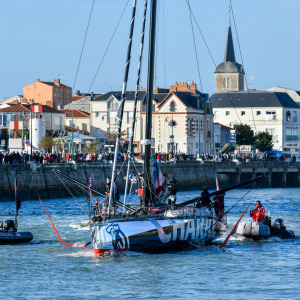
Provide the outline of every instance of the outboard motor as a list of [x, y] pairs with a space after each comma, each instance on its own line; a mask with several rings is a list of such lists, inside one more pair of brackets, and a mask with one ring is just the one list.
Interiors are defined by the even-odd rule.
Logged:
[[276, 219], [274, 223], [271, 225], [279, 229], [283, 229], [286, 230], [286, 227], [284, 225], [284, 220], [279, 218], [277, 219]]

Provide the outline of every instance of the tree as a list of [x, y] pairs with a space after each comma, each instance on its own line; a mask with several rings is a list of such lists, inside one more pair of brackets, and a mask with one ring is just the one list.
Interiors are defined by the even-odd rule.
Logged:
[[253, 145], [255, 140], [253, 131], [249, 125], [245, 124], [237, 124], [239, 125], [235, 125], [234, 128], [236, 131], [236, 144], [239, 145]]
[[47, 149], [49, 153], [50, 152], [52, 151], [53, 141], [53, 137], [47, 135], [43, 137], [41, 141], [41, 147], [45, 149], [46, 151]]
[[271, 135], [267, 132], [259, 132], [255, 137], [254, 148], [259, 150], [261, 152], [269, 151], [272, 150], [273, 146], [272, 139], [272, 135]]

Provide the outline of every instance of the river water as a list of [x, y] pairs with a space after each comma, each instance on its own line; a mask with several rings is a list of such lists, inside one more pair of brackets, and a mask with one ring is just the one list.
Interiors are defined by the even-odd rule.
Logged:
[[[32, 231], [35, 240], [27, 244], [17, 245], [0, 245], [0, 299], [95, 299], [99, 297], [103, 299], [145, 298], [212, 299], [300, 299], [300, 205], [299, 188], [289, 188], [287, 189], [263, 189], [250, 191], [230, 212], [228, 216], [229, 227], [232, 227], [249, 203], [254, 206], [256, 200], [261, 200], [266, 210], [270, 212], [273, 220], [280, 217], [284, 219], [287, 227], [295, 232], [297, 237], [293, 240], [283, 240], [276, 238], [267, 241], [255, 242], [232, 237], [224, 249], [217, 248], [224, 238], [219, 238], [215, 245], [195, 250], [164, 254], [144, 254], [131, 252], [109, 255], [100, 259], [94, 256], [91, 248], [71, 248], [60, 243], [39, 201], [23, 201], [19, 214], [19, 231]], [[43, 200], [63, 240], [72, 243], [85, 243], [91, 240], [89, 229], [80, 227], [81, 222], [87, 222], [87, 218], [73, 199]], [[249, 190], [235, 190], [227, 193], [225, 201], [227, 210]], [[200, 194], [196, 191], [178, 193], [178, 200], [188, 200]], [[10, 202], [2, 203], [0, 205], [0, 214], [14, 211], [14, 203]], [[84, 198], [78, 198], [83, 206], [87, 205]], [[251, 219], [245, 215], [243, 220]]]

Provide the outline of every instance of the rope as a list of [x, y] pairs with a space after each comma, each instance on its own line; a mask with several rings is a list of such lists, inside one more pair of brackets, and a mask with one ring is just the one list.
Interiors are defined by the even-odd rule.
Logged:
[[92, 82], [89, 88], [88, 92], [90, 91], [93, 85], [96, 78], [101, 67], [108, 50], [111, 44], [116, 32], [118, 28], [122, 18], [124, 14], [126, 9], [129, 2], [129, 0], [127, 0], [127, 1], [121, 15], [117, 24], [115, 28], [112, 36], [107, 47], [100, 63], [94, 77]]
[[76, 198], [71, 191], [67, 186], [65, 182], [63, 181], [62, 180], [58, 175], [58, 174], [55, 173], [57, 177], [58, 177], [61, 182], [69, 192], [72, 197], [77, 203], [81, 208], [90, 220], [91, 220], [90, 216], [89, 215], [82, 206]]
[[201, 89], [201, 92], [203, 92], [203, 90], [201, 78], [199, 64], [198, 56], [197, 51], [195, 39], [194, 30], [192, 19], [191, 11], [190, 7], [190, 3], [189, 0], [187, 0], [187, 3], [189, 7], [190, 19], [192, 31], [193, 39], [195, 54], [197, 62], [197, 67], [198, 71], [199, 81]]

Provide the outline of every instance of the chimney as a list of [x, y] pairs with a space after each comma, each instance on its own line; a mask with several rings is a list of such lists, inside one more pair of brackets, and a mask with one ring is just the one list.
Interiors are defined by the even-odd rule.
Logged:
[[19, 104], [18, 99], [14, 99], [12, 102], [12, 104], [18, 104], [18, 102]]
[[60, 84], [60, 79], [54, 79], [54, 83], [59, 86]]
[[192, 83], [189, 87], [189, 89], [192, 94], [196, 94], [197, 90], [197, 86], [193, 81]]
[[91, 97], [95, 96], [94, 95], [93, 91], [92, 93], [91, 91]]
[[40, 82], [40, 79], [36, 79], [36, 82]]

